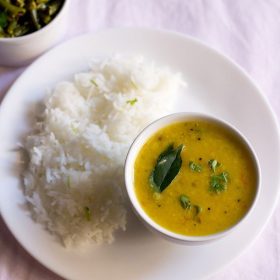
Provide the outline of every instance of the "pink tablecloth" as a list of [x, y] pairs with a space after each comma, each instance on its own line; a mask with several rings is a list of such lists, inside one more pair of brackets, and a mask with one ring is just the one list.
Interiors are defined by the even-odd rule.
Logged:
[[[196, 37], [226, 54], [243, 67], [255, 80], [268, 98], [279, 119], [280, 113], [280, 0], [272, 0], [177, 0], [71, 0], [68, 31], [64, 39], [86, 32], [110, 27], [131, 26], [143, 26], [175, 30]], [[231, 264], [210, 279], [225, 279], [229, 280], [240, 279], [252, 280], [259, 279], [276, 280], [280, 278], [280, 208], [279, 205], [268, 225], [253, 246]], [[50, 279], [56, 280], [60, 278], [39, 264], [22, 249], [9, 232], [0, 217], [0, 280], [37, 279], [45, 280]], [[25, 68], [0, 68], [0, 99], [4, 96], [9, 87]]]

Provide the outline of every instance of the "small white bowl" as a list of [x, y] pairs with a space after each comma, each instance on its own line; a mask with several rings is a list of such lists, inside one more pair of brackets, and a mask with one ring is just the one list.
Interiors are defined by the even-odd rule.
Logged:
[[[204, 114], [198, 113], [174, 113], [176, 114], [169, 115], [159, 119], [146, 127], [136, 138], [132, 144], [128, 153], [125, 164], [125, 178], [126, 190], [133, 209], [136, 214], [148, 229], [167, 240], [186, 245], [200, 245], [217, 239], [223, 237], [231, 232], [235, 229], [247, 218], [255, 206], [259, 195], [261, 182], [261, 177], [260, 166], [256, 155], [252, 147], [246, 138], [234, 127], [226, 122]], [[252, 157], [255, 167], [257, 179], [255, 196], [251, 206], [247, 212], [241, 220], [230, 228], [226, 230], [213, 234], [202, 236], [189, 236], [175, 233], [166, 229], [158, 224], [147, 215], [140, 204], [136, 196], [134, 185], [134, 167], [135, 161], [139, 152], [148, 139], [159, 130], [171, 124], [179, 122], [194, 120], [198, 120], [197, 119], [209, 121], [216, 123], [226, 128], [231, 131], [244, 143]]]
[[55, 44], [62, 36], [66, 29], [67, 10], [69, 5], [70, 0], [64, 0], [63, 6], [60, 9], [60, 10], [53, 20], [45, 26], [39, 30], [29, 34], [22, 36], [11, 38], [0, 38], [0, 66], [21, 66], [25, 65], [29, 63], [35, 58], [41, 54]]

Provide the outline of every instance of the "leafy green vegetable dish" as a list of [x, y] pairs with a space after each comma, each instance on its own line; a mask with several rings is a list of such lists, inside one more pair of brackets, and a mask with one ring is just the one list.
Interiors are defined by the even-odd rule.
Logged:
[[64, 0], [0, 0], [0, 38], [6, 38], [17, 37], [25, 35], [36, 31], [40, 29], [49, 23], [57, 14], [61, 8], [63, 4]]

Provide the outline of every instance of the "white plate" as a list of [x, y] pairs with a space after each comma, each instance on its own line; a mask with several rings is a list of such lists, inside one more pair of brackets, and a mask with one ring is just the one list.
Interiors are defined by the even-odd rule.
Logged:
[[[48, 268], [69, 279], [120, 279], [124, 280], [139, 279], [151, 280], [174, 279], [198, 279], [209, 275], [231, 261], [250, 245], [264, 227], [276, 204], [279, 193], [280, 160], [279, 133], [276, 120], [266, 100], [251, 80], [238, 66], [222, 55], [193, 39], [169, 32], [140, 29], [119, 29], [103, 31], [96, 34], [79, 37], [53, 49], [30, 66], [12, 86], [0, 109], [0, 133], [1, 137], [0, 154], [0, 203], [2, 216], [10, 230], [27, 251]], [[46, 93], [46, 88], [50, 88], [58, 81], [70, 77], [73, 73], [87, 69], [89, 58], [101, 55], [109, 55], [115, 52], [130, 53], [140, 53], [163, 65], [167, 65], [175, 71], [182, 72], [189, 85], [188, 89], [180, 94], [177, 100], [176, 111], [195, 111], [208, 113], [226, 120], [238, 128], [249, 140], [255, 149], [261, 165], [263, 183], [260, 198], [252, 215], [239, 229], [226, 238], [208, 245], [188, 247], [171, 244], [152, 235], [131, 214], [127, 232], [118, 234], [116, 242], [109, 246], [94, 246], [88, 251], [83, 253], [65, 249], [37, 224], [32, 221], [22, 206], [24, 200], [21, 192], [15, 154], [14, 150], [22, 135], [28, 131], [32, 122], [30, 111]]]

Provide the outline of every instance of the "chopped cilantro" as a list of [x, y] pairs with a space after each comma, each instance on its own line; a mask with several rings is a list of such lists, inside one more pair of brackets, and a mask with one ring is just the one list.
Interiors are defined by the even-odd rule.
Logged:
[[134, 104], [138, 101], [136, 97], [135, 99], [127, 100], [126, 103], [132, 105], [130, 106], [136, 105]]
[[212, 159], [208, 161], [208, 164], [210, 168], [211, 168], [214, 173], [215, 173], [217, 166], [218, 168], [221, 164], [217, 161], [218, 160]]
[[219, 193], [226, 190], [228, 181], [228, 176], [229, 176], [227, 172], [222, 172], [221, 174], [217, 175], [212, 175], [210, 178], [210, 190], [214, 192]]
[[196, 164], [192, 161], [189, 162], [189, 167], [192, 171], [197, 172], [201, 172], [202, 170], [202, 166], [200, 164]]
[[179, 200], [181, 205], [183, 209], [190, 209], [191, 207], [191, 203], [189, 198], [185, 195], [180, 195]]
[[91, 79], [90, 82], [96, 87], [98, 87], [98, 85], [94, 79]]

